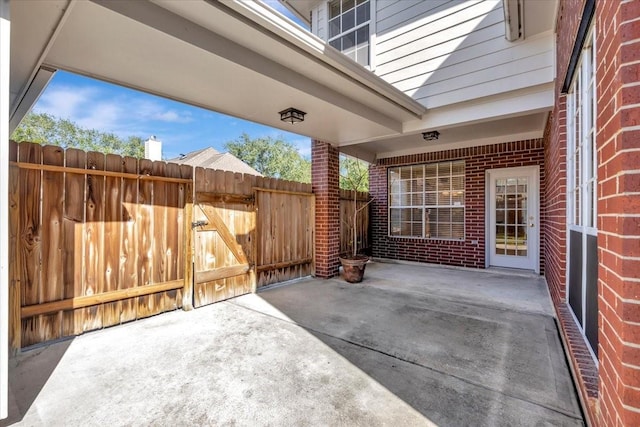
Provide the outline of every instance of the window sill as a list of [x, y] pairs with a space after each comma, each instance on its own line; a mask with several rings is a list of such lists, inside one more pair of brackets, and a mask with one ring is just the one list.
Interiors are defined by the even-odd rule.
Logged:
[[450, 238], [452, 239], [442, 238], [431, 238], [421, 237], [407, 236], [387, 235], [387, 239], [402, 241], [408, 240], [417, 241], [422, 241], [426, 243], [445, 243], [449, 244], [451, 243], [464, 244], [467, 239], [458, 239]]

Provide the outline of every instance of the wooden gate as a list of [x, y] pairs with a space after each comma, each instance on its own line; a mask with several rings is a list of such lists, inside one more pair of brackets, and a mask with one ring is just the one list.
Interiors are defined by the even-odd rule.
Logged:
[[194, 219], [192, 225], [195, 231], [194, 248], [194, 307], [198, 307], [255, 291], [256, 287], [255, 265], [253, 259], [252, 243], [255, 237], [255, 216], [254, 197], [236, 194], [196, 193], [193, 214]]
[[[194, 173], [194, 195], [193, 214], [187, 204], [185, 215], [192, 218], [194, 233], [189, 234], [187, 244], [193, 260], [193, 290], [185, 291], [186, 295], [192, 295], [193, 306], [197, 307], [255, 291], [257, 287], [310, 275], [313, 271], [315, 223], [315, 201], [310, 184], [300, 183], [252, 175], [196, 167]], [[184, 305], [191, 306], [191, 299]]]
[[257, 225], [255, 254], [258, 274], [258, 287], [306, 276], [313, 274], [315, 218], [315, 199], [313, 193], [297, 191], [299, 186], [290, 185], [294, 189], [255, 188]]

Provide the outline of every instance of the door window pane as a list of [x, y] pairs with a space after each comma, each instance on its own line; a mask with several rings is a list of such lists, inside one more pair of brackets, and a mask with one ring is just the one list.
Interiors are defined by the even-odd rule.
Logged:
[[526, 234], [527, 218], [527, 207], [528, 179], [525, 177], [515, 177], [513, 178], [501, 178], [495, 180], [495, 209], [494, 216], [496, 224], [496, 254], [514, 256], [527, 256], [527, 238]]

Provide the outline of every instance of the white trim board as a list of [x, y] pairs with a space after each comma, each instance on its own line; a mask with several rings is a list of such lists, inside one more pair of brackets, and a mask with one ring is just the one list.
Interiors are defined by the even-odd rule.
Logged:
[[8, 347], [9, 341], [8, 337], [9, 307], [9, 276], [8, 272], [9, 260], [9, 234], [8, 217], [9, 205], [8, 201], [9, 187], [9, 119], [10, 95], [10, 0], [0, 0], [0, 200], [4, 201], [0, 205], [0, 420], [8, 417]]

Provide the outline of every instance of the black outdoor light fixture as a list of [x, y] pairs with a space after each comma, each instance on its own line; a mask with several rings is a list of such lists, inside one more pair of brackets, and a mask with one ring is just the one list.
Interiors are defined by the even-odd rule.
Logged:
[[298, 123], [304, 121], [305, 112], [301, 111], [291, 107], [279, 112], [281, 117], [281, 121], [288, 122], [292, 124]]
[[424, 140], [427, 141], [433, 141], [438, 140], [440, 133], [437, 131], [429, 131], [427, 132], [423, 132], [422, 135]]

